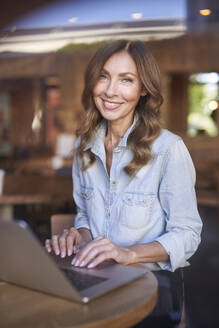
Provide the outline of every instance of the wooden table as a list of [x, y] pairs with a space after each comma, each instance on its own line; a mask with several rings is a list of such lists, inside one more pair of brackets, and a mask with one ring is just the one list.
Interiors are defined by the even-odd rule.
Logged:
[[0, 282], [0, 328], [22, 328], [57, 328], [66, 327], [71, 328], [75, 327], [86, 328], [116, 328], [131, 327], [150, 314], [156, 303], [157, 297], [157, 281], [153, 273], [149, 272], [146, 276], [139, 279], [125, 286], [119, 288], [95, 300], [88, 304], [81, 304], [48, 295], [2, 282]]
[[43, 193], [31, 194], [24, 194], [20, 193], [22, 194], [12, 194], [8, 195], [6, 194], [0, 195], [0, 205], [21, 205], [42, 204], [54, 204], [66, 202], [73, 202], [73, 196], [70, 194], [66, 195], [58, 194], [47, 194]]
[[20, 193], [22, 194], [12, 194], [8, 195], [6, 194], [0, 195], [0, 218], [3, 217], [7, 219], [13, 219], [14, 217], [14, 210], [15, 206], [19, 207], [22, 214], [22, 219], [26, 217], [26, 206], [29, 205], [35, 206], [38, 205], [60, 205], [68, 203], [73, 205], [73, 197], [71, 193], [67, 194], [48, 194], [44, 193], [30, 194], [24, 194]]

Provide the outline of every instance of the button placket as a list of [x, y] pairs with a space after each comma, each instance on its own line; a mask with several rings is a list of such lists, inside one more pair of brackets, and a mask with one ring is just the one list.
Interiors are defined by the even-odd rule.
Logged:
[[106, 215], [105, 230], [105, 234], [107, 238], [109, 233], [110, 215], [110, 207], [109, 200], [106, 206]]
[[113, 188], [113, 190], [115, 190], [117, 182], [116, 177], [117, 176], [116, 172], [118, 172], [118, 166], [120, 162], [122, 152], [122, 148], [118, 146], [113, 151], [113, 155], [111, 169], [110, 183]]
[[116, 178], [117, 176], [117, 174], [116, 174], [120, 156], [121, 150], [118, 147], [114, 149], [110, 173], [109, 188], [109, 193], [108, 202], [106, 210], [107, 217], [106, 224], [106, 235], [108, 238], [110, 233], [111, 219], [112, 221], [111, 213], [114, 200], [118, 186], [117, 187], [118, 182]]

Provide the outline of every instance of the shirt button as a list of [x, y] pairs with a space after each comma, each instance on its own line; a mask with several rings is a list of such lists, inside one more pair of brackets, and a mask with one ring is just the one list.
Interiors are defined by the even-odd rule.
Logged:
[[111, 181], [113, 182], [111, 183], [115, 185], [116, 183], [116, 181]]

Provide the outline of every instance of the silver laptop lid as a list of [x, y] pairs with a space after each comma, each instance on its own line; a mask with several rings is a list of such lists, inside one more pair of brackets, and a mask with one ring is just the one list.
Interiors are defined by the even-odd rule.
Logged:
[[63, 275], [47, 253], [25, 223], [25, 222], [6, 221], [0, 220], [0, 279], [9, 282], [29, 288], [34, 289], [51, 294], [75, 300], [76, 301], [81, 301], [81, 297], [77, 291]]

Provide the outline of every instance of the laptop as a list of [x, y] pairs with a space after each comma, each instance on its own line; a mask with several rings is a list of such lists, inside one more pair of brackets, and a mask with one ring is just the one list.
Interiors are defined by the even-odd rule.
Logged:
[[25, 221], [7, 221], [0, 219], [0, 280], [43, 292], [64, 298], [79, 302], [86, 303], [95, 298], [145, 275], [148, 272], [146, 268], [139, 268], [120, 265], [112, 261], [105, 262], [92, 269], [75, 267], [71, 265], [72, 256], [62, 259], [58, 256], [49, 254], [32, 232]]

